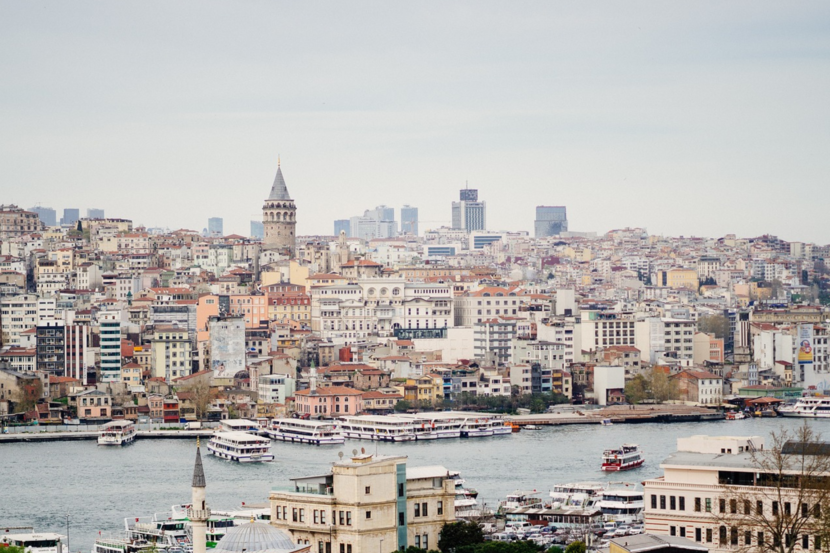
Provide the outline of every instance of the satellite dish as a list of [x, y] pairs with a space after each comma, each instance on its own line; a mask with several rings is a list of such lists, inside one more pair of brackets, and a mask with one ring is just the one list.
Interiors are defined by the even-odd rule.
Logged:
[[364, 454], [365, 454], [365, 448], [361, 448], [361, 453]]
[[355, 456], [356, 456], [358, 452], [357, 449], [353, 449], [352, 453], [354, 457]]
[[339, 451], [341, 452], [338, 452], [338, 455], [341, 460], [342, 460], [342, 459], [344, 455], [343, 451]]

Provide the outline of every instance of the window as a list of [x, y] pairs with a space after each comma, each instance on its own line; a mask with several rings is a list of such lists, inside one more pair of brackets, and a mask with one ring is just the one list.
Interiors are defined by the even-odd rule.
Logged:
[[422, 546], [424, 549], [428, 549], [428, 534], [423, 534], [422, 541]]
[[293, 522], [297, 522], [298, 520], [298, 509], [296, 508], [292, 508], [292, 520]]
[[320, 512], [320, 523], [322, 524], [326, 524], [326, 511], [322, 510]]
[[[816, 503], [813, 508], [813, 511], [812, 516], [816, 518], [820, 518], [822, 516], [821, 513], [821, 505], [818, 503]], [[815, 548], [818, 549], [818, 547]]]
[[300, 508], [299, 511], [299, 522], [301, 522], [301, 523], [305, 521], [304, 516], [304, 508]]
[[651, 507], [652, 509], [656, 509], [657, 507], [657, 496], [655, 495], [651, 495]]
[[415, 534], [415, 546], [416, 548], [420, 548], [420, 535]]
[[428, 516], [428, 503], [424, 502], [421, 507], [422, 515], [423, 516]]
[[705, 503], [706, 508], [706, 512], [712, 512], [712, 502], [711, 498], [706, 498]]
[[676, 527], [674, 526], [670, 526], [669, 528], [671, 537], [672, 536], [676, 536]]
[[789, 502], [785, 502], [784, 505], [784, 512], [786, 516], [790, 516], [791, 514], [791, 503]]
[[319, 512], [318, 510], [314, 510], [313, 513], [313, 520], [315, 524], [319, 524]]
[[702, 541], [702, 533], [701, 528], [695, 528], [695, 541], [700, 542]]
[[365, 513], [365, 517], [367, 520], [372, 518], [371, 517], [372, 512], [370, 511], [366, 511]]
[[438, 501], [437, 508], [437, 514], [440, 515], [438, 516], [443, 515], [443, 501]]
[[801, 516], [805, 518], [809, 517], [809, 508], [807, 503], [802, 503], [801, 506]]
[[701, 498], [695, 498], [694, 501], [694, 511], [697, 512], [701, 512]]
[[801, 546], [803, 550], [807, 550], [809, 547], [809, 537], [807, 534], [803, 534], [805, 535], [802, 535]]
[[720, 499], [719, 500], [719, 512], [721, 513], [725, 513], [726, 511], [726, 500], [722, 498]]
[[370, 486], [366, 486], [365, 489], [365, 494], [368, 495], [371, 493], [371, 488]]
[[756, 504], [756, 515], [762, 515], [763, 513], [763, 501], [757, 501]]
[[737, 546], [738, 544], [738, 531], [736, 527], [731, 527], [730, 530], [730, 545]]
[[743, 514], [748, 515], [752, 514], [751, 513], [751, 504], [749, 500], [744, 500], [743, 503]]
[[341, 525], [341, 526], [345, 524], [345, 516], [344, 511], [339, 511], [339, 525]]
[[679, 510], [684, 511], [685, 511], [685, 498], [684, 496], [680, 496], [678, 499], [679, 505]]
[[403, 512], [399, 512], [399, 518], [398, 525], [400, 526], [404, 526], [405, 524], [405, 513]]
[[751, 531], [748, 530], [744, 532], [744, 544], [747, 546], [751, 546], [752, 538], [752, 536]]
[[404, 497], [405, 493], [404, 490], [404, 483], [399, 483], [398, 486], [398, 497]]
[[814, 537], [814, 549], [817, 551], [821, 551], [822, 547], [821, 535], [817, 535], [815, 536]]
[[345, 544], [341, 543], [340, 546], [340, 553], [345, 553]]
[[679, 533], [680, 537], [685, 537], [686, 535], [686, 527], [682, 526], [680, 527], [679, 528]]
[[352, 513], [349, 511], [347, 511], [346, 514], [346, 525], [349, 526], [352, 524]]
[[759, 549], [763, 547], [764, 543], [764, 532], [762, 531], [758, 531], [757, 534], [757, 545]]
[[737, 500], [735, 499], [731, 499], [729, 503], [730, 507], [730, 514], [737, 514]]
[[665, 510], [666, 508], [666, 497], [665, 495], [661, 495], [660, 498], [660, 509]]
[[773, 516], [778, 516], [779, 512], [779, 505], [778, 501], [773, 501], [772, 504], [772, 512]]
[[420, 517], [420, 503], [415, 503], [414, 508], [414, 516], [416, 517]]
[[669, 497], [670, 503], [669, 501], [670, 509], [671, 510], [676, 510], [676, 498], [675, 496], [671, 496]]
[[713, 540], [713, 533], [711, 528], [707, 528], [706, 531], [706, 542], [711, 543]]

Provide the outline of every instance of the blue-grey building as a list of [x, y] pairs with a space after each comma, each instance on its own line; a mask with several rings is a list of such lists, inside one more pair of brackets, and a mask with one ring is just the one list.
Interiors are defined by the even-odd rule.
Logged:
[[540, 238], [559, 235], [568, 230], [567, 215], [565, 206], [536, 206], [535, 235], [536, 238]]
[[76, 208], [65, 208], [63, 212], [63, 217], [60, 221], [60, 225], [75, 225], [80, 218], [80, 210]]
[[56, 226], [56, 212], [53, 208], [45, 207], [34, 207], [28, 210], [37, 214], [41, 221], [45, 226], [52, 227]]
[[418, 208], [405, 205], [401, 209], [401, 234], [410, 234], [414, 236], [418, 236]]
[[208, 236], [217, 237], [224, 236], [223, 227], [223, 219], [219, 217], [212, 217], [208, 219]]
[[264, 239], [264, 225], [262, 221], [251, 220], [250, 223], [250, 234], [252, 238], [260, 239]]
[[338, 237], [343, 230], [347, 236], [351, 236], [350, 232], [350, 228], [351, 222], [349, 219], [334, 220], [334, 235]]
[[105, 212], [103, 209], [89, 208], [87, 210], [87, 219], [105, 219]]

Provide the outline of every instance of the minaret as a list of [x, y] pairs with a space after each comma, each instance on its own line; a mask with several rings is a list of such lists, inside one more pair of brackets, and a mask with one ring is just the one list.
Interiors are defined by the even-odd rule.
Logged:
[[210, 511], [206, 506], [206, 501], [205, 494], [206, 482], [200, 452], [200, 443], [197, 437], [197, 447], [192, 484], [192, 502], [191, 507], [188, 511], [188, 517], [191, 523], [193, 553], [206, 553], [206, 523], [210, 516]]
[[296, 240], [296, 207], [288, 192], [278, 158], [278, 169], [270, 193], [263, 206], [263, 223], [264, 229], [263, 250], [276, 250], [293, 258]]

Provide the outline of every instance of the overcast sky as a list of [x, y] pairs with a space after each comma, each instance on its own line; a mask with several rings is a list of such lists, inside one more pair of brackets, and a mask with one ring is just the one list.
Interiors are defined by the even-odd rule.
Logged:
[[210, 216], [224, 217], [226, 233], [248, 234], [250, 219], [259, 219], [281, 155], [284, 176], [298, 208], [298, 234], [332, 233], [333, 220], [359, 214], [379, 204], [418, 206], [422, 230], [450, 222], [450, 205], [467, 180], [487, 203], [489, 229], [532, 231], [535, 205], [567, 205], [571, 230], [599, 231], [641, 225], [654, 234], [713, 236], [772, 233], [787, 239], [830, 243], [830, 2], [620, 2], [572, 1], [431, 2], [123, 1], [0, 1], [0, 202], [54, 207], [105, 208], [107, 216], [125, 217], [145, 225], [202, 230]]

